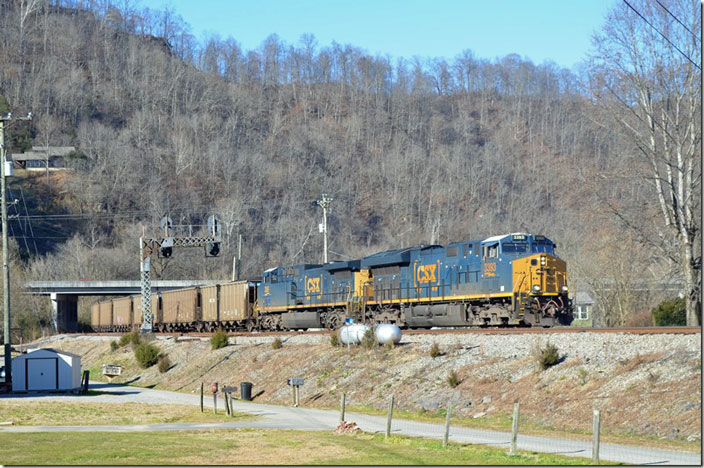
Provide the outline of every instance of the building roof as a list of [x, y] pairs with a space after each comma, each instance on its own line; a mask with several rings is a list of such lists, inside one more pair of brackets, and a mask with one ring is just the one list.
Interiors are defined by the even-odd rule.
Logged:
[[594, 304], [595, 302], [593, 299], [587, 292], [583, 291], [577, 291], [575, 295], [575, 303], [582, 304]]
[[42, 146], [39, 147], [35, 146], [31, 150], [23, 153], [12, 153], [12, 161], [39, 160], [45, 160], [49, 157], [64, 157], [73, 151], [75, 151], [75, 147], [71, 146], [48, 146], [50, 147]]
[[81, 356], [65, 351], [61, 350], [57, 350], [53, 348], [40, 348], [36, 349], [33, 349], [29, 351], [25, 354], [17, 357], [21, 357], [28, 356], [36, 352], [46, 351], [66, 355], [71, 357], [80, 358], [81, 358]]

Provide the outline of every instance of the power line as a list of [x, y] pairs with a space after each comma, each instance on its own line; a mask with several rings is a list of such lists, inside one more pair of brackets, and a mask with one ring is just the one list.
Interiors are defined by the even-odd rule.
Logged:
[[626, 5], [631, 9], [664, 39], [682, 55], [692, 64], [701, 71], [701, 67], [696, 63], [686, 54], [673, 43], [662, 33], [656, 28], [626, 0], [623, 0]]
[[681, 25], [693, 36], [695, 40], [699, 40], [696, 34], [694, 33], [681, 21], [672, 13], [658, 0], [655, 1], [671, 16]]

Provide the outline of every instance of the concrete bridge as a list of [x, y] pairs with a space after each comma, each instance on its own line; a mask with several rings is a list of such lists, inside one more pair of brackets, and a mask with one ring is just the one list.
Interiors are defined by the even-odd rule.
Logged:
[[[26, 283], [25, 288], [27, 294], [50, 296], [52, 301], [54, 326], [58, 332], [77, 332], [77, 302], [79, 296], [119, 296], [141, 294], [141, 281], [35, 281]], [[172, 290], [218, 283], [214, 280], [158, 280], [152, 282], [152, 294]]]

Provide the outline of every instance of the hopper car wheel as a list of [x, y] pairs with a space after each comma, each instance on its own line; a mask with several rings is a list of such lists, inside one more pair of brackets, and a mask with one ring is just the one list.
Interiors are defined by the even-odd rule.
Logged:
[[248, 320], [246, 323], [246, 327], [247, 331], [251, 333], [252, 332], [256, 329], [256, 325], [254, 321], [252, 320]]

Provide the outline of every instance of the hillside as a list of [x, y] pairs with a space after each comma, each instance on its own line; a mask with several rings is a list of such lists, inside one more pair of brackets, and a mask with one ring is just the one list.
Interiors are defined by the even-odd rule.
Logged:
[[[610, 127], [587, 91], [589, 77], [548, 63], [537, 65], [514, 54], [492, 60], [475, 57], [469, 49], [454, 59], [396, 60], [372, 55], [351, 45], [319, 45], [313, 36], [303, 36], [298, 44], [286, 44], [273, 34], [256, 50], [243, 51], [234, 39], [212, 39], [201, 45], [189, 34], [187, 24], [169, 12], [90, 2], [18, 2], [0, 0], [0, 103], [17, 114], [32, 111], [35, 117], [29, 127], [19, 126], [11, 132], [12, 151], [30, 144], [75, 146], [78, 152], [67, 162], [71, 172], [59, 189], [49, 181], [44, 190], [23, 186], [28, 192], [45, 194], [52, 203], [32, 214], [47, 222], [48, 233], [56, 242], [40, 243], [44, 251], [37, 257], [19, 240], [22, 262], [16, 265], [34, 280], [137, 279], [140, 265], [134, 260], [136, 240], [144, 231], [154, 233], [161, 217], [168, 213], [177, 225], [202, 225], [207, 214], [218, 213], [225, 239], [220, 259], [203, 259], [201, 251], [180, 251], [170, 259], [154, 262], [155, 279], [229, 278], [239, 233], [244, 236], [243, 276], [253, 278], [274, 265], [320, 261], [322, 240], [316, 229], [322, 213], [310, 204], [324, 192], [334, 197], [329, 219], [331, 259], [355, 258], [389, 248], [481, 238], [498, 233], [524, 231], [543, 234], [555, 240], [576, 284], [596, 290], [614, 286], [616, 294], [594, 294], [607, 324], [622, 324], [630, 314], [648, 309], [668, 294], [656, 287], [634, 293], [634, 284], [680, 277], [675, 260], [648, 245], [661, 234], [652, 220], [660, 214], [640, 171], [648, 166], [620, 130]], [[616, 208], [636, 220], [637, 235], [625, 228], [614, 212]], [[46, 317], [26, 322], [34, 331], [46, 325]], [[17, 304], [24, 314], [35, 313], [25, 304]]]
[[[59, 348], [83, 355], [83, 368], [91, 368], [91, 379], [99, 379], [102, 364], [118, 364], [126, 367], [118, 382], [130, 382], [134, 385], [198, 393], [201, 381], [207, 386], [212, 382], [238, 386], [241, 381], [252, 382], [256, 402], [291, 404], [291, 390], [286, 384], [288, 377], [304, 377], [307, 383], [300, 389], [303, 406], [336, 408], [342, 392], [351, 408], [385, 411], [389, 394], [394, 394], [397, 410], [420, 417], [438, 416], [451, 398], [454, 406], [453, 414], [466, 424], [509, 431], [514, 401], [521, 404], [521, 429], [534, 432], [562, 432], [576, 437], [590, 434], [593, 408], [602, 410], [603, 437], [607, 439], [697, 449], [701, 442], [701, 338], [699, 334], [677, 335], [660, 334], [648, 335], [573, 333], [499, 335], [483, 333], [456, 335], [406, 335], [395, 349], [331, 348], [328, 335], [284, 335], [282, 349], [272, 349], [272, 336], [231, 337], [229, 346], [213, 352], [205, 338], [158, 339], [156, 345], [171, 359], [172, 367], [162, 375], [155, 367], [145, 370], [137, 368], [130, 346], [110, 351], [110, 337], [90, 336], [59, 336], [39, 341], [39, 346]], [[532, 353], [547, 344], [547, 340], [557, 346], [563, 359], [559, 364], [541, 372]], [[457, 373], [460, 383], [453, 389], [447, 384], [447, 377], [452, 370]], [[442, 354], [433, 359], [428, 350], [437, 342]]]

